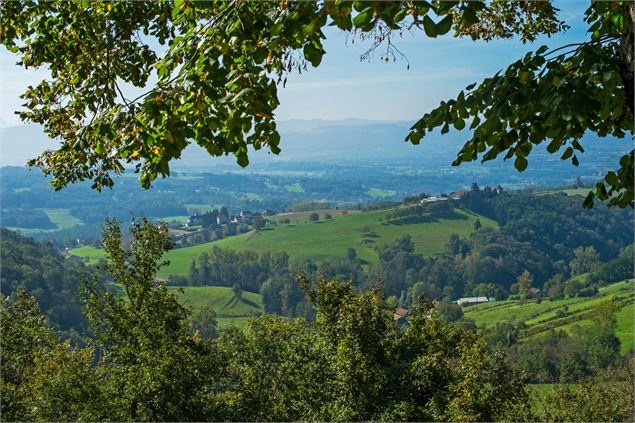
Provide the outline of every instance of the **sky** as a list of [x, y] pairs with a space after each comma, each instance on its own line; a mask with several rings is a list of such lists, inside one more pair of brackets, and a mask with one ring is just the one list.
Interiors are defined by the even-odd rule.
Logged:
[[[553, 47], [585, 40], [587, 27], [583, 20], [588, 1], [569, 0], [556, 2], [560, 17], [570, 25], [570, 29], [551, 38], [543, 37], [534, 42], [523, 45], [519, 40], [497, 40], [488, 43], [454, 38], [449, 35], [435, 39], [428, 38], [422, 31], [411, 34], [407, 33], [395, 43], [408, 59], [387, 63], [380, 60], [381, 46], [371, 61], [360, 61], [360, 55], [368, 49], [369, 43], [356, 40], [353, 44], [341, 31], [331, 28], [326, 29], [325, 55], [319, 68], [309, 67], [305, 73], [290, 75], [285, 88], [279, 87], [280, 105], [276, 114], [277, 120], [306, 119], [318, 119], [337, 120], [350, 118], [399, 121], [407, 120], [414, 121], [443, 100], [455, 97], [461, 89], [474, 82], [478, 82], [504, 68], [527, 52], [533, 50], [544, 44]], [[24, 69], [16, 65], [17, 57], [0, 46], [0, 128], [22, 124], [14, 111], [20, 109], [22, 102], [19, 96], [28, 85], [34, 85], [48, 76], [45, 69]]]

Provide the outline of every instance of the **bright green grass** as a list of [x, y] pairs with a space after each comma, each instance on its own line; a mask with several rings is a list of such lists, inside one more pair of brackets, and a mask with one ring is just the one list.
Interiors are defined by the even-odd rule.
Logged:
[[76, 248], [68, 250], [70, 254], [76, 256], [86, 259], [90, 263], [95, 263], [104, 258], [104, 254], [103, 250], [90, 246], [85, 246]]
[[393, 190], [389, 190], [377, 188], [372, 188], [366, 191], [366, 195], [367, 195], [373, 198], [382, 198], [396, 196], [397, 192]]
[[169, 223], [173, 221], [176, 221], [180, 223], [185, 223], [188, 221], [189, 217], [190, 216], [164, 216], [166, 217], [161, 217], [160, 220]]
[[293, 212], [283, 213], [271, 216], [266, 217], [266, 219], [275, 222], [279, 223], [285, 219], [290, 219], [290, 224], [294, 224], [309, 223], [309, 217], [312, 213], [316, 213], [320, 216], [320, 220], [325, 220], [325, 215], [330, 214], [334, 218], [343, 215], [347, 214], [360, 213], [360, 210], [321, 210], [302, 212]]
[[544, 195], [560, 193], [564, 193], [569, 196], [576, 196], [574, 195], [582, 196], [586, 196], [591, 189], [592, 188], [571, 188], [569, 189], [555, 190], [539, 192], [537, 195]]
[[[442, 253], [451, 234], [456, 233], [464, 237], [472, 232], [474, 222], [478, 217], [484, 227], [496, 227], [496, 222], [464, 210], [456, 209], [460, 219], [437, 219], [433, 222], [398, 225], [385, 223], [386, 216], [391, 211], [375, 211], [345, 215], [326, 221], [294, 225], [281, 225], [259, 232], [251, 232], [200, 245], [173, 250], [166, 255], [172, 264], [161, 269], [160, 275], [165, 276], [172, 274], [187, 275], [192, 259], [203, 252], [209, 251], [215, 246], [241, 251], [272, 252], [287, 252], [291, 258], [302, 260], [308, 259], [321, 260], [346, 257], [346, 252], [349, 247], [355, 248], [359, 258], [373, 265], [379, 261], [374, 246], [387, 244], [405, 235], [411, 235], [416, 251], [427, 256]], [[364, 233], [362, 228], [367, 228], [368, 232]]]
[[620, 340], [621, 344], [621, 353], [625, 354], [633, 349], [635, 342], [635, 303], [631, 302], [630, 305], [624, 307], [616, 313], [617, 322], [616, 335]]
[[76, 217], [70, 214], [69, 209], [42, 209], [42, 211], [46, 213], [51, 221], [59, 228], [57, 229], [63, 229], [83, 224], [83, 221]]
[[12, 227], [8, 227], [8, 229], [13, 230], [27, 236], [42, 233], [49, 233], [75, 226], [76, 225], [82, 225], [83, 221], [71, 215], [68, 209], [41, 209], [49, 218], [56, 228], [47, 229]]
[[255, 293], [243, 291], [240, 299], [235, 296], [231, 288], [226, 287], [208, 286], [203, 286], [199, 287], [168, 287], [171, 291], [176, 291], [180, 301], [185, 305], [190, 306], [195, 309], [203, 307], [211, 307], [219, 317], [239, 317], [263, 313], [262, 299], [260, 295]]
[[297, 183], [286, 185], [285, 184], [285, 188], [288, 192], [303, 193], [305, 192], [302, 186], [299, 182], [295, 182]]

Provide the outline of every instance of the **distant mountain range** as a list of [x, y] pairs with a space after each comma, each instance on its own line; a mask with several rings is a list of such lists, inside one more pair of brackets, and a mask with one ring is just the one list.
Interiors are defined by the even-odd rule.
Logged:
[[[436, 134], [429, 135], [417, 146], [403, 141], [413, 121], [377, 121], [358, 119], [335, 120], [294, 120], [278, 122], [282, 152], [276, 156], [266, 150], [252, 151], [250, 155], [251, 164], [245, 171], [263, 172], [292, 167], [303, 169], [306, 163], [343, 167], [396, 167], [419, 174], [423, 170], [436, 173], [463, 171], [472, 173], [512, 171], [512, 163], [498, 160], [484, 164], [467, 164], [457, 169], [450, 166], [469, 133], [451, 132], [443, 136]], [[523, 180], [540, 183], [541, 178], [551, 175], [549, 183], [553, 183], [554, 174], [569, 179], [579, 176], [595, 179], [599, 174], [616, 167], [619, 156], [632, 149], [632, 142], [628, 140], [599, 139], [592, 133], [581, 142], [587, 152], [580, 156], [580, 165], [577, 169], [568, 162], [561, 162], [557, 155], [549, 155], [543, 145], [535, 147], [529, 167], [522, 175]], [[5, 128], [0, 128], [0, 166], [16, 165], [21, 166], [44, 150], [55, 148], [57, 143], [47, 138], [39, 126], [31, 125]], [[173, 162], [171, 166], [174, 170], [243, 172], [232, 157], [211, 158], [199, 145], [193, 144], [184, 151], [181, 159]], [[514, 179], [518, 179], [519, 174], [515, 174]]]

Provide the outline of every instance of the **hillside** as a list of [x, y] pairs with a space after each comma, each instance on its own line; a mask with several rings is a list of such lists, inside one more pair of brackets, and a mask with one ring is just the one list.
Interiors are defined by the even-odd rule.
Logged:
[[[333, 219], [324, 220], [324, 212], [320, 213], [320, 221], [312, 223], [280, 224], [270, 226], [259, 232], [251, 232], [195, 246], [172, 250], [165, 256], [171, 263], [160, 270], [159, 275], [164, 276], [172, 274], [186, 275], [193, 258], [215, 246], [241, 251], [252, 250], [258, 252], [287, 252], [291, 258], [302, 260], [306, 259], [319, 260], [330, 258], [345, 258], [347, 249], [354, 248], [359, 258], [374, 265], [378, 259], [375, 247], [387, 244], [405, 235], [410, 235], [415, 245], [416, 251], [425, 255], [433, 255], [442, 252], [451, 234], [456, 233], [463, 237], [474, 231], [474, 223], [478, 218], [484, 227], [497, 227], [496, 222], [467, 210], [455, 208], [454, 212], [444, 217], [429, 214], [412, 219], [389, 222], [388, 217], [394, 210], [371, 211], [358, 213], [340, 214], [333, 213]], [[74, 255], [95, 260], [101, 256], [101, 251], [90, 247], [83, 247], [69, 251]], [[293, 222], [305, 220], [307, 213], [284, 215]], [[276, 221], [280, 221], [280, 216], [276, 216]]]
[[261, 315], [264, 311], [261, 295], [255, 293], [243, 291], [238, 299], [231, 288], [212, 286], [202, 286], [200, 287], [169, 287], [170, 290], [176, 291], [182, 304], [189, 306], [195, 309], [203, 307], [210, 307], [216, 312], [218, 325], [222, 327], [230, 325], [241, 326], [248, 316]]
[[587, 314], [596, 304], [611, 298], [617, 298], [623, 306], [617, 314], [618, 327], [616, 333], [621, 342], [621, 353], [626, 353], [632, 349], [634, 344], [633, 322], [635, 313], [634, 293], [635, 283], [634, 279], [613, 284], [599, 289], [599, 295], [593, 297], [579, 298], [570, 298], [559, 300], [544, 300], [539, 303], [532, 301], [521, 303], [517, 300], [499, 301], [471, 306], [464, 309], [464, 316], [474, 320], [479, 327], [493, 326], [498, 322], [518, 322], [523, 321], [527, 327], [525, 337], [539, 336], [551, 328], [570, 331], [577, 325], [585, 325]]

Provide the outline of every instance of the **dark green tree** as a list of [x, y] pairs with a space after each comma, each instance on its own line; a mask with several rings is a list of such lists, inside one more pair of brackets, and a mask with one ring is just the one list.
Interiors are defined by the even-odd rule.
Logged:
[[351, 247], [350, 246], [347, 250], [346, 254], [347, 258], [351, 261], [355, 260], [357, 257], [357, 253], [355, 249]]
[[260, 216], [258, 216], [253, 219], [252, 224], [254, 228], [257, 231], [259, 231], [264, 228], [266, 224], [266, 220], [262, 217]]
[[129, 249], [124, 249], [121, 242], [121, 229], [116, 221], [108, 220], [104, 228], [102, 245], [107, 261], [107, 269], [114, 281], [125, 289], [125, 297], [109, 293], [104, 295], [96, 291], [92, 282], [87, 282], [85, 311], [92, 325], [96, 346], [102, 352], [109, 376], [103, 383], [108, 404], [111, 408], [109, 419], [123, 421], [185, 421], [210, 419], [206, 411], [209, 400], [206, 386], [212, 376], [209, 343], [190, 335], [189, 313], [177, 300], [177, 296], [155, 280], [155, 274], [164, 263], [161, 258], [171, 246], [166, 224], [155, 225], [144, 219], [133, 222], [130, 230], [133, 239]]

